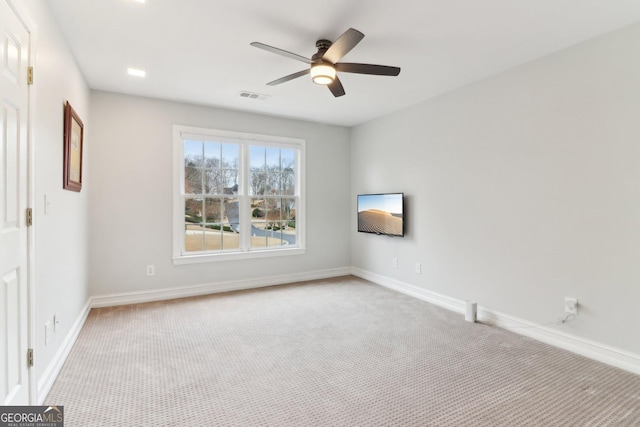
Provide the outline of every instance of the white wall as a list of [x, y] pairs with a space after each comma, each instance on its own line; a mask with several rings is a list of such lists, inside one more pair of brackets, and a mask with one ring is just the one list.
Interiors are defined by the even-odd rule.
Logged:
[[[555, 322], [563, 313], [563, 297], [572, 296], [579, 298], [581, 309], [578, 319], [558, 328], [569, 334], [640, 354], [637, 326], [640, 322], [640, 168], [638, 164], [640, 157], [640, 58], [637, 54], [640, 25], [635, 25], [354, 128], [352, 134], [352, 263], [355, 267], [450, 297], [475, 300], [484, 307], [536, 323]], [[405, 191], [407, 197], [408, 235], [403, 239], [355, 233], [355, 195], [363, 192]], [[415, 262], [422, 262], [422, 275], [414, 274]], [[399, 270], [392, 269], [392, 257], [399, 258]]]
[[[350, 267], [349, 232], [350, 223], [349, 186], [349, 132], [346, 128], [239, 112], [102, 92], [91, 92], [92, 143], [89, 166], [92, 174], [91, 212], [90, 279], [92, 296], [247, 280]], [[307, 187], [307, 253], [297, 256], [173, 266], [172, 260], [172, 134], [174, 124], [301, 138], [306, 140]], [[155, 265], [155, 277], [146, 277], [146, 267], [149, 263]]]
[[[63, 110], [65, 101], [69, 101], [85, 124], [84, 161], [91, 150], [91, 142], [89, 118], [89, 90], [53, 18], [46, 1], [38, 0], [25, 0], [19, 4], [36, 27], [32, 43], [35, 53], [35, 77], [31, 92], [33, 140], [35, 148], [35, 204], [34, 209], [35, 257], [36, 344], [34, 349], [38, 381], [42, 380], [44, 371], [49, 367], [88, 300], [88, 196], [90, 184], [90, 172], [85, 167], [83, 177], [83, 188], [80, 193], [63, 190]], [[44, 344], [44, 326], [47, 321], [53, 322], [54, 313], [58, 313], [61, 320], [58, 328], [48, 345]], [[50, 201], [48, 213], [44, 214], [44, 197], [45, 193]]]

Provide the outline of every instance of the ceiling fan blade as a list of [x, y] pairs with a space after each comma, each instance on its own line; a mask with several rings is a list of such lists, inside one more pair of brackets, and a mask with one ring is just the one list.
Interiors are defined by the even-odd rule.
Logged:
[[376, 75], [391, 76], [395, 76], [399, 75], [401, 69], [398, 67], [380, 65], [370, 64], [348, 63], [336, 63], [335, 66], [336, 71], [342, 72], [363, 74]]
[[252, 42], [251, 45], [252, 46], [274, 53], [293, 59], [309, 64], [312, 64], [312, 60], [304, 57], [300, 55], [287, 51], [274, 47], [258, 42]]
[[335, 97], [339, 97], [345, 95], [345, 91], [338, 77], [336, 76], [333, 81], [333, 82], [328, 85], [327, 85], [329, 89]]
[[309, 69], [305, 69], [296, 73], [291, 74], [281, 78], [268, 83], [267, 84], [267, 85], [272, 86], [278, 85], [302, 76], [308, 74], [309, 74], [310, 70]]
[[337, 39], [326, 51], [322, 58], [323, 59], [334, 64], [337, 62], [350, 51], [364, 38], [364, 34], [352, 28], [350, 28]]

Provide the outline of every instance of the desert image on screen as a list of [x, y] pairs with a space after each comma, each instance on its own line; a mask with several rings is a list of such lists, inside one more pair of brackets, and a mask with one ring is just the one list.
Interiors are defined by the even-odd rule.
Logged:
[[402, 200], [402, 196], [397, 194], [391, 195], [386, 195], [372, 195], [360, 196], [358, 210], [358, 231], [371, 233], [395, 235], [399, 236], [403, 235]]

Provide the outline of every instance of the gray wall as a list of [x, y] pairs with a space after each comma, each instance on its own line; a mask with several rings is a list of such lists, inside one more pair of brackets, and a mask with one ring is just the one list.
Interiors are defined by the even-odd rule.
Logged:
[[[92, 173], [92, 191], [90, 199], [90, 279], [92, 295], [106, 295], [115, 293], [156, 290], [194, 285], [246, 280], [346, 267], [350, 266], [349, 229], [350, 225], [349, 180], [350, 149], [348, 144], [349, 132], [347, 128], [239, 112], [102, 92], [91, 92], [92, 146], [89, 162]], [[174, 124], [306, 139], [307, 253], [297, 256], [173, 266], [172, 261], [172, 141]], [[156, 274], [152, 277], [146, 276], [146, 267], [149, 263], [156, 266]]]
[[[354, 267], [455, 298], [475, 300], [484, 307], [539, 324], [553, 322], [563, 315], [564, 296], [578, 297], [582, 308], [578, 318], [560, 328], [569, 334], [640, 354], [636, 325], [640, 325], [640, 270], [637, 263], [640, 258], [640, 141], [640, 58], [637, 54], [640, 25], [635, 25], [354, 128], [352, 134], [351, 262]], [[405, 191], [407, 197], [407, 238], [401, 239], [355, 233], [355, 195], [361, 192]], [[414, 263], [422, 263], [422, 275], [414, 274]], [[399, 258], [399, 269], [392, 269], [393, 257]]]

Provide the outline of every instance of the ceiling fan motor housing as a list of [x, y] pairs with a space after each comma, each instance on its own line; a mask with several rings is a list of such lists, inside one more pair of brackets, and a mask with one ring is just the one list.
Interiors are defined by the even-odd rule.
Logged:
[[318, 50], [318, 52], [312, 56], [312, 60], [314, 63], [317, 62], [327, 62], [325, 61], [321, 61], [323, 56], [332, 44], [332, 43], [333, 42], [323, 39], [316, 41], [316, 47]]

